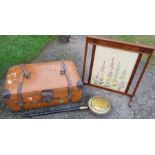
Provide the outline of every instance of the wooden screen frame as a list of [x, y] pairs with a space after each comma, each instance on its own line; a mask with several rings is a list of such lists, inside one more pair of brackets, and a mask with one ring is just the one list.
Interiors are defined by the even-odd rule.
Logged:
[[[132, 44], [124, 42], [116, 41], [109, 39], [93, 37], [94, 36], [88, 36], [87, 38], [86, 36], [85, 52], [83, 65], [83, 69], [82, 80], [85, 85], [91, 86], [102, 89], [110, 91], [116, 93], [125, 95], [130, 97], [131, 98], [134, 96], [141, 81], [145, 71], [149, 63], [153, 53], [155, 49], [151, 47], [140, 45]], [[118, 49], [127, 50], [127, 52], [134, 52], [139, 53], [139, 54], [134, 67], [126, 88], [125, 92], [123, 92], [100, 86], [96, 85], [90, 83], [92, 72], [94, 60], [96, 47], [97, 45], [106, 47]], [[139, 76], [136, 84], [132, 93], [129, 93], [129, 90], [131, 85], [134, 78], [142, 57], [144, 53], [148, 55], [147, 59]], [[89, 71], [89, 74], [88, 81], [84, 81], [85, 75], [86, 62], [88, 49], [88, 44], [94, 45], [93, 46], [91, 60]]]

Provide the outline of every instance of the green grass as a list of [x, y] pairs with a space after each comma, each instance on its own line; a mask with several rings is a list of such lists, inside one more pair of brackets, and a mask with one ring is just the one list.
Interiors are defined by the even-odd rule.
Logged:
[[47, 36], [41, 35], [43, 36], [0, 36], [0, 79], [4, 77], [7, 70], [10, 66], [23, 63], [28, 63], [38, 56], [38, 55], [43, 49], [48, 42], [56, 39], [58, 37], [56, 36]]
[[[38, 56], [48, 42], [56, 39], [58, 37], [56, 36], [46, 36], [42, 35], [44, 36], [0, 36], [0, 79], [4, 77], [7, 70], [10, 66], [23, 63], [28, 63]], [[155, 36], [141, 36], [123, 35], [119, 35], [115, 36], [112, 36], [113, 39], [130, 42], [133, 43], [137, 43], [147, 45], [153, 45], [155, 48]], [[153, 58], [155, 59], [155, 54], [154, 52]]]
[[[151, 35], [150, 36], [144, 35], [146, 36], [142, 35], [136, 35], [138, 36], [134, 35], [115, 35], [117, 36], [112, 36], [112, 38], [117, 40], [131, 42], [129, 43], [134, 43], [146, 45], [152, 45], [150, 46], [155, 47], [155, 36]], [[155, 51], [152, 58], [155, 59]]]

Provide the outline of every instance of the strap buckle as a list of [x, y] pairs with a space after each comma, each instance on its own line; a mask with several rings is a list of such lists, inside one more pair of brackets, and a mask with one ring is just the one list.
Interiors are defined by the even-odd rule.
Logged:
[[21, 64], [22, 72], [23, 70], [24, 76], [27, 80], [28, 79], [30, 78], [30, 72], [27, 71], [25, 64]]
[[61, 76], [62, 75], [65, 74], [64, 63], [63, 59], [61, 62], [60, 71]]

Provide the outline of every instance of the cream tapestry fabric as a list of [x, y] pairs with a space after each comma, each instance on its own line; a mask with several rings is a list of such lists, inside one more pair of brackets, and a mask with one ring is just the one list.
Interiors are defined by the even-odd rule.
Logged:
[[96, 85], [103, 87], [108, 88], [119, 91], [124, 92], [125, 92], [127, 85], [129, 81], [136, 62], [139, 54], [137, 53], [132, 52], [120, 49], [110, 48], [108, 47], [96, 46], [95, 56], [94, 58], [94, 62], [92, 70], [91, 80], [90, 83]]

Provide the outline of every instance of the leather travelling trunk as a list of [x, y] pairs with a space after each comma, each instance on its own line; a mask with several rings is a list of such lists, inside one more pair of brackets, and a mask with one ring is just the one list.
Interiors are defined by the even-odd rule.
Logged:
[[82, 82], [77, 71], [76, 67], [72, 61], [57, 61], [53, 62], [43, 63], [37, 64], [33, 64], [19, 65], [11, 67], [8, 71], [6, 79], [4, 86], [5, 90], [3, 94], [3, 98], [5, 99], [8, 106], [11, 110], [12, 111], [17, 111], [33, 109], [37, 108], [50, 106], [54, 105], [65, 104], [73, 102], [76, 102], [80, 100], [82, 96]]

